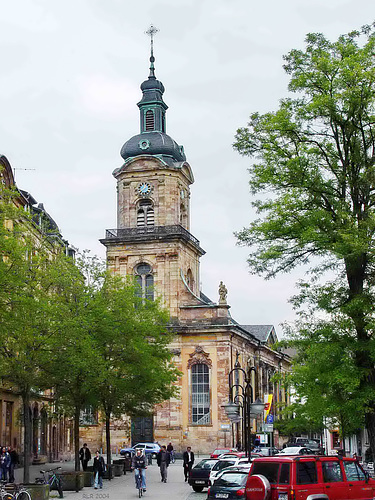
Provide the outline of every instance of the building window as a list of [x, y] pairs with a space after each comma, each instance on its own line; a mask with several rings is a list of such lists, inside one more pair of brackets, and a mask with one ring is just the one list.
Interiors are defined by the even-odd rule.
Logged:
[[137, 294], [140, 298], [148, 300], [154, 300], [154, 291], [153, 287], [154, 283], [152, 272], [152, 269], [150, 265], [146, 263], [140, 263], [136, 268], [136, 281], [138, 285]]
[[151, 200], [147, 199], [145, 199], [140, 201], [138, 210], [137, 211], [137, 227], [154, 226], [154, 211]]
[[191, 383], [192, 405], [192, 423], [196, 425], [201, 425], [210, 424], [210, 386], [209, 367], [205, 364], [194, 364], [191, 368]]
[[155, 127], [154, 112], [151, 110], [147, 110], [145, 116], [146, 128], [146, 131], [153, 131]]

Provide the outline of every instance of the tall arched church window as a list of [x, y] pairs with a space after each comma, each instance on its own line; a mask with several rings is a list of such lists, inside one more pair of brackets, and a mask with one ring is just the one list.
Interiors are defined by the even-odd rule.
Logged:
[[150, 265], [146, 263], [142, 263], [137, 266], [135, 271], [136, 275], [136, 282], [138, 286], [137, 295], [143, 299], [154, 300], [154, 292], [153, 288], [154, 282], [152, 271], [152, 269]]
[[154, 112], [151, 110], [147, 110], [145, 116], [146, 128], [145, 126], [146, 131], [153, 131], [155, 128], [155, 123]]
[[138, 210], [137, 211], [137, 227], [153, 226], [154, 224], [154, 211], [151, 200], [147, 199], [145, 199], [140, 201]]
[[205, 364], [201, 363], [192, 365], [191, 370], [191, 393], [192, 397], [191, 410], [191, 419], [193, 424], [198, 425], [210, 424], [210, 378], [209, 367]]
[[187, 284], [191, 291], [192, 289], [193, 291], [194, 285], [193, 275], [191, 269], [188, 269], [186, 276], [186, 278]]

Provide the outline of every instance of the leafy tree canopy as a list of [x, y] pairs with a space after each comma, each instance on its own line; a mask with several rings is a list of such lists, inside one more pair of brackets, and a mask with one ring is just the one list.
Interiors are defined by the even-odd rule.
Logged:
[[[279, 110], [265, 114], [253, 113], [247, 126], [238, 130], [234, 146], [241, 154], [255, 158], [255, 163], [249, 168], [252, 195], [261, 195], [253, 204], [260, 217], [237, 234], [239, 243], [250, 246], [249, 264], [251, 272], [271, 277], [302, 264], [310, 266], [310, 281], [300, 282], [300, 294], [293, 299], [294, 305], [305, 309], [290, 338], [299, 353], [295, 366], [295, 382], [301, 395], [312, 399], [317, 392], [316, 405], [328, 400], [323, 406], [326, 414], [332, 411], [347, 428], [353, 429], [349, 414], [355, 408], [364, 415], [372, 446], [375, 450], [375, 417], [374, 318], [373, 305], [374, 301], [375, 157], [375, 57], [375, 31], [374, 24], [341, 36], [333, 43], [318, 33], [307, 35], [305, 50], [293, 50], [284, 57], [284, 69], [290, 77], [289, 87], [290, 97], [281, 100]], [[342, 415], [337, 414], [339, 408], [345, 408]]]

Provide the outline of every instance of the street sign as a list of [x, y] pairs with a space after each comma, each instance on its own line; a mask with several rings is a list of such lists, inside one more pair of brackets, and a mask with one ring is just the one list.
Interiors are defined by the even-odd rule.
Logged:
[[220, 426], [222, 431], [227, 432], [229, 432], [231, 428], [231, 425], [229, 424], [221, 424], [221, 426]]
[[273, 432], [273, 424], [264, 424], [264, 432], [271, 433]]
[[274, 422], [274, 415], [272, 414], [268, 414], [268, 415], [266, 419], [266, 423], [269, 424], [273, 424]]

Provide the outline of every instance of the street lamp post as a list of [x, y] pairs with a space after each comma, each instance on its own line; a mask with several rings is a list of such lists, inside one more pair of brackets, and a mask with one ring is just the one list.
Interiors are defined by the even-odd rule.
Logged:
[[[250, 377], [252, 372], [256, 372], [256, 367], [250, 367], [247, 372], [242, 368], [238, 360], [239, 355], [238, 352], [234, 368], [229, 373], [229, 402], [224, 407], [226, 414], [232, 423], [237, 423], [242, 421], [242, 438], [246, 457], [251, 458], [251, 445], [250, 438], [251, 424], [250, 426], [251, 419], [255, 418], [264, 411], [264, 405], [258, 398], [254, 403], [253, 398], [253, 389]], [[242, 385], [240, 382], [242, 373]]]

